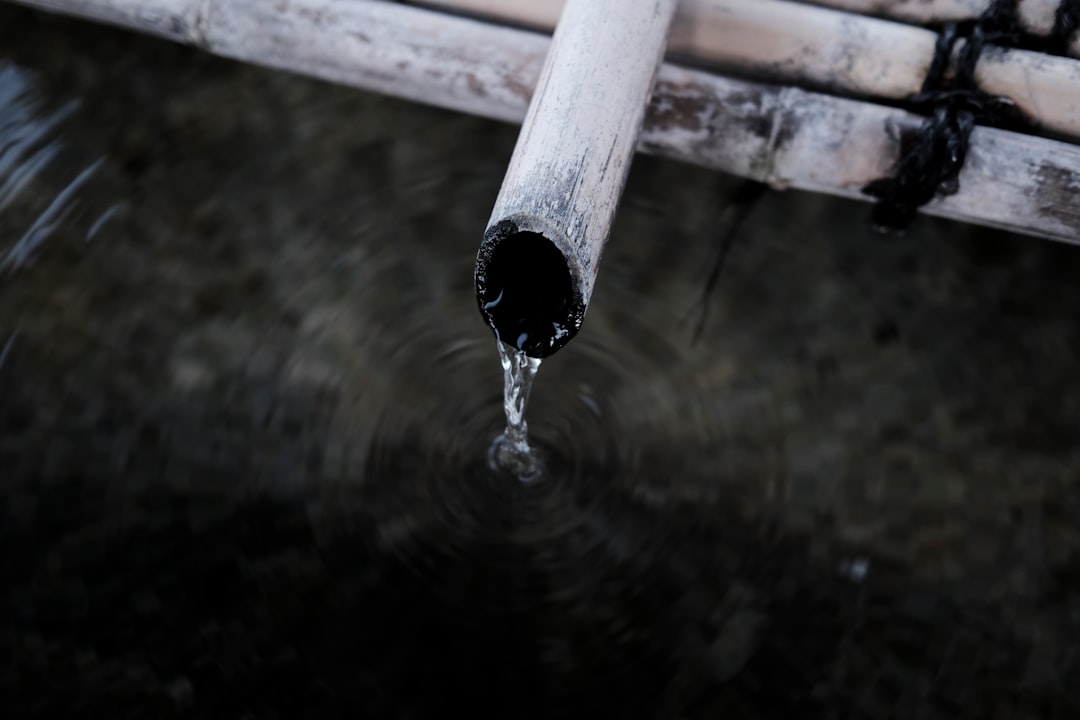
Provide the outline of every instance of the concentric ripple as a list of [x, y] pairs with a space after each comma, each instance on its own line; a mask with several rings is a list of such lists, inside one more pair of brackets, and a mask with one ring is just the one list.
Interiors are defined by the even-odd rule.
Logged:
[[[468, 282], [421, 288], [379, 279], [421, 276], [430, 257], [373, 244], [357, 260], [349, 290], [327, 310], [307, 292], [307, 353], [331, 347], [343, 370], [341, 399], [327, 445], [323, 477], [308, 486], [309, 513], [327, 561], [343, 575], [359, 562], [367, 580], [337, 596], [333, 617], [358, 645], [371, 630], [373, 597], [403, 602], [392, 654], [408, 653], [412, 664], [431, 657], [439, 688], [480, 698], [544, 697], [544, 712], [578, 717], [606, 696], [626, 718], [678, 698], [667, 692], [699, 693], [712, 655], [730, 653], [732, 672], [748, 657], [752, 634], [724, 649], [713, 648], [726, 623], [722, 612], [737, 565], [731, 548], [752, 546], [736, 515], [744, 500], [726, 496], [715, 472], [724, 456], [714, 369], [716, 347], [693, 345], [685, 311], [697, 300], [689, 283], [659, 304], [628, 281], [601, 285], [579, 338], [541, 365], [526, 413], [530, 442], [544, 470], [540, 478], [528, 483], [488, 464], [488, 450], [504, 426], [501, 368], [493, 339], [476, 313]], [[467, 653], [472, 671], [456, 667], [456, 653]]]

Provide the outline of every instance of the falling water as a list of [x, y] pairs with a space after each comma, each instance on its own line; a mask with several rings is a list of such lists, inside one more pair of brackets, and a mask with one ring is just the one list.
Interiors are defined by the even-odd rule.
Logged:
[[505, 431], [495, 438], [489, 452], [489, 463], [492, 469], [513, 472], [521, 481], [531, 481], [537, 479], [541, 473], [541, 466], [535, 452], [528, 444], [527, 429], [524, 412], [534, 380], [541, 363], [540, 358], [534, 358], [515, 348], [511, 348], [498, 341], [497, 346], [504, 373], [504, 407], [507, 423]]

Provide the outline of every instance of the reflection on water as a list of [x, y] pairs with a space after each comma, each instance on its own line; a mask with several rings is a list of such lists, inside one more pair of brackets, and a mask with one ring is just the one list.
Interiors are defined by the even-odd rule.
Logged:
[[[36, 197], [32, 192], [47, 166], [58, 154], [59, 144], [55, 137], [59, 126], [74, 113], [78, 103], [69, 102], [56, 111], [40, 114], [29, 73], [11, 64], [0, 66], [0, 176], [0, 213], [18, 200], [31, 207]], [[17, 241], [0, 256], [0, 270], [18, 270], [27, 264], [40, 247], [69, 217], [77, 202], [77, 192], [91, 177], [100, 165], [100, 160], [80, 173], [66, 188], [62, 189]]]
[[529, 438], [544, 460], [544, 481], [524, 484], [488, 468], [486, 450], [504, 424], [500, 370], [471, 292], [475, 249], [514, 141], [515, 129], [226, 63], [162, 44], [1, 6], [3, 187], [19, 185], [0, 215], [5, 253], [68, 193], [38, 229], [33, 259], [0, 279], [0, 570], [8, 624], [0, 639], [0, 687], [12, 717], [435, 717], [463, 711], [479, 717], [837, 718], [1074, 717], [1080, 710], [1080, 446], [1080, 388], [1077, 382], [1080, 253], [1076, 249], [928, 221], [906, 239], [882, 239], [866, 231], [864, 207], [796, 194], [766, 196], [732, 250], [696, 343], [701, 293], [731, 211], [720, 201], [735, 185], [715, 174], [643, 158], [637, 163], [582, 334], [548, 362], [529, 404]]
[[10, 64], [0, 66], [0, 125], [0, 180], [0, 210], [4, 210], [18, 198], [29, 183], [36, 179], [46, 165], [55, 157], [58, 147], [53, 137], [59, 125], [73, 113], [78, 105], [72, 101], [57, 111], [46, 114], [39, 112], [29, 72]]

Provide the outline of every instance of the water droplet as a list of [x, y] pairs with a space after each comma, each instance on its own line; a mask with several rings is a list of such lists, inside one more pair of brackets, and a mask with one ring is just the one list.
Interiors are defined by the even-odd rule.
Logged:
[[498, 295], [495, 299], [483, 305], [483, 309], [486, 311], [489, 311], [497, 307], [502, 300], [505, 290], [501, 290]]

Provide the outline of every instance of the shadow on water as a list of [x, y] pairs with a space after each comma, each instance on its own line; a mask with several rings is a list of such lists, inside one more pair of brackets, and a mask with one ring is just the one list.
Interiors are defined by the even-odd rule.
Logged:
[[[721, 202], [738, 184], [712, 173], [639, 157], [582, 335], [542, 367], [528, 412], [530, 437], [544, 457], [544, 479], [527, 485], [488, 470], [485, 452], [502, 425], [499, 359], [472, 297], [473, 253], [514, 141], [515, 129], [225, 62], [121, 33], [0, 6], [0, 507], [0, 570], [6, 622], [0, 638], [0, 691], [8, 717], [432, 717], [879, 718], [1067, 718], [1080, 714], [1080, 452], [1074, 440], [1079, 417], [1076, 249], [927, 220], [908, 238], [882, 239], [866, 231], [866, 207], [793, 193], [766, 196], [731, 247], [716, 247], [733, 212]], [[700, 297], [719, 251], [726, 265], [704, 315]]]

